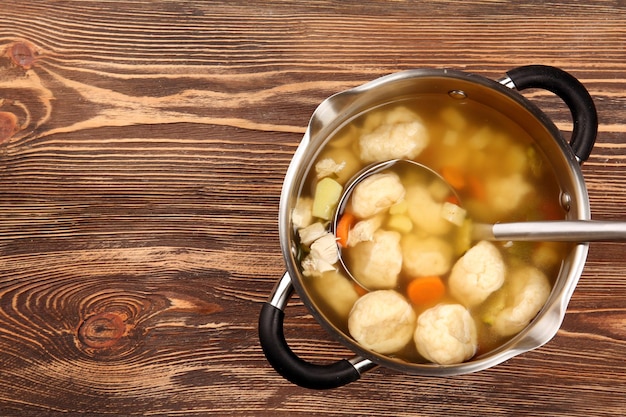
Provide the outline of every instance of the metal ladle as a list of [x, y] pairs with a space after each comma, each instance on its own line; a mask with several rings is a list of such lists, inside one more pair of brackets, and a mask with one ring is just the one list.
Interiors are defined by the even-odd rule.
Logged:
[[[471, 239], [475, 241], [481, 240], [496, 241], [586, 242], [599, 241], [626, 241], [626, 221], [565, 220], [551, 220], [547, 221], [517, 222], [489, 224], [479, 223], [473, 224], [471, 230]], [[429, 177], [448, 189], [450, 193], [458, 199], [458, 195], [443, 177], [431, 169], [417, 162], [403, 159], [396, 159], [370, 165], [361, 171], [349, 181], [339, 201], [332, 223], [332, 232], [336, 233], [337, 224], [344, 212], [354, 188], [367, 178], [399, 164], [409, 164], [412, 170], [425, 177]], [[340, 248], [339, 253], [339, 260], [346, 271], [354, 281], [362, 285], [351, 273], [344, 260]]]
[[[397, 167], [401, 165], [405, 165], [419, 175], [426, 183], [438, 183], [442, 185], [444, 190], [449, 190], [450, 194], [460, 201], [457, 193], [437, 172], [415, 161], [403, 159], [395, 159], [382, 162], [371, 164], [360, 171], [348, 181], [340, 198], [331, 223], [331, 231], [336, 237], [337, 226], [346, 209], [353, 191], [361, 183], [369, 177], [387, 170], [393, 167]], [[339, 261], [347, 275], [355, 282], [366, 290], [371, 290], [358, 279], [351, 271], [347, 264], [342, 252], [342, 247], [338, 243], [338, 254]]]

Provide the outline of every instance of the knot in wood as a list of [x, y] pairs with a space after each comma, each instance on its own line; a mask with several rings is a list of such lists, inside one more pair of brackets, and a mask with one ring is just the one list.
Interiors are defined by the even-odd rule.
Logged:
[[21, 41], [13, 44], [9, 49], [8, 53], [11, 60], [14, 64], [25, 69], [30, 69], [35, 61], [35, 51], [33, 46], [25, 42]]
[[126, 325], [125, 320], [120, 314], [112, 312], [106, 312], [100, 314], [94, 315], [83, 322], [79, 329], [79, 337], [82, 343], [91, 348], [97, 349], [108, 348], [115, 346], [126, 333]]

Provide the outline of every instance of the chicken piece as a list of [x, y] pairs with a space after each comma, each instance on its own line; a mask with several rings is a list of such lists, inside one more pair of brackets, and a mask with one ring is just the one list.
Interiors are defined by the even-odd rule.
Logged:
[[525, 180], [520, 173], [516, 173], [507, 177], [496, 177], [486, 181], [485, 188], [486, 196], [490, 209], [499, 214], [506, 214], [516, 209], [525, 199], [532, 190], [532, 186]]
[[347, 243], [348, 247], [353, 247], [361, 242], [370, 241], [374, 240], [374, 234], [380, 227], [384, 218], [380, 215], [378, 215], [358, 222], [349, 230]]
[[323, 273], [336, 270], [335, 266], [323, 260], [324, 259], [317, 258], [309, 254], [303, 259], [301, 263], [302, 271], [303, 275], [307, 277], [320, 277]]
[[346, 320], [354, 304], [359, 297], [351, 279], [349, 279], [336, 270], [323, 273], [321, 276], [315, 278], [310, 281], [313, 289], [317, 293], [319, 301], [340, 317]]
[[327, 231], [324, 225], [320, 222], [316, 222], [306, 227], [299, 229], [298, 232], [300, 238], [300, 242], [304, 245], [308, 246], [316, 240], [327, 234]]
[[336, 243], [336, 237], [332, 233], [328, 232], [313, 242], [310, 247], [310, 254], [316, 258], [321, 259], [331, 264], [338, 262], [338, 251]]
[[379, 229], [374, 233], [373, 240], [362, 242], [353, 247], [347, 254], [346, 258], [350, 271], [357, 281], [370, 290], [379, 289], [389, 289], [394, 288], [397, 284], [398, 278], [402, 268], [402, 253], [400, 245], [400, 240], [401, 236], [398, 232]]
[[371, 175], [358, 184], [354, 189], [351, 197], [352, 211], [354, 215], [360, 218], [367, 218], [377, 214], [387, 209], [404, 198], [405, 190], [398, 175], [392, 172], [384, 172]]
[[540, 310], [546, 302], [551, 292], [551, 286], [546, 276], [537, 268], [530, 266], [526, 266], [512, 273], [505, 288], [502, 289], [506, 292], [505, 307], [500, 313], [496, 315], [493, 326], [495, 332], [503, 336], [509, 336], [517, 333], [527, 326]]
[[313, 219], [312, 210], [313, 202], [313, 198], [303, 197], [298, 199], [294, 208], [292, 209], [291, 216], [293, 226], [298, 229], [303, 228], [308, 226], [312, 223]]
[[317, 178], [319, 179], [339, 174], [346, 166], [346, 162], [336, 162], [333, 158], [325, 158], [318, 161], [315, 166], [316, 174]]
[[426, 187], [419, 185], [414, 185], [407, 188], [405, 199], [408, 206], [408, 214], [415, 226], [427, 233], [433, 235], [443, 235], [449, 232], [453, 226], [452, 223], [444, 218], [443, 213], [443, 203], [435, 201], [430, 192]]
[[414, 339], [418, 352], [426, 359], [437, 364], [448, 365], [461, 363], [473, 357], [477, 349], [477, 333], [476, 326], [468, 310], [460, 304], [440, 304], [425, 311], [418, 317], [417, 324], [414, 334]]
[[434, 237], [421, 238], [413, 234], [410, 234], [403, 237], [401, 242], [403, 265], [404, 270], [410, 275], [415, 277], [424, 276], [438, 276], [446, 274], [450, 270], [452, 262], [453, 249], [447, 242], [440, 238]]
[[316, 172], [318, 176], [318, 180], [321, 172], [317, 172], [317, 169], [323, 170], [326, 168], [330, 168], [331, 162], [322, 162], [323, 160], [330, 159], [335, 166], [331, 175], [341, 184], [346, 184], [348, 180], [354, 176], [361, 168], [361, 161], [351, 148], [347, 148], [331, 148], [325, 151], [320, 155], [318, 164], [316, 164]]
[[415, 120], [408, 122], [403, 122], [391, 124], [387, 123], [383, 124], [371, 132], [361, 135], [359, 139], [360, 155], [361, 160], [367, 163], [378, 162], [393, 159], [413, 159], [419, 155], [428, 144], [429, 140], [427, 131], [421, 121]]
[[481, 241], [466, 252], [455, 264], [452, 269], [448, 282], [451, 295], [464, 305], [469, 308], [475, 307], [481, 303], [492, 293], [500, 288], [504, 284], [506, 270], [504, 262], [498, 249], [492, 243], [485, 241]]
[[368, 293], [357, 300], [350, 313], [348, 321], [348, 328], [352, 337], [365, 348], [384, 354], [394, 353], [406, 346], [411, 340], [415, 328], [416, 318], [414, 310], [404, 297], [395, 291], [391, 290], [380, 290]]
[[336, 269], [334, 265], [338, 262], [338, 250], [336, 242], [336, 237], [331, 233], [328, 232], [313, 242], [310, 247], [310, 252], [301, 264], [304, 276], [318, 276], [325, 272], [331, 271]]

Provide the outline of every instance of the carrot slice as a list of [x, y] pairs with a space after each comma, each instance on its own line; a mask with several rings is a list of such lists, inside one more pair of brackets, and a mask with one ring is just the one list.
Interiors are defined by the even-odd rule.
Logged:
[[426, 276], [417, 278], [410, 282], [407, 288], [407, 294], [409, 298], [414, 305], [424, 307], [433, 305], [444, 297], [446, 290], [445, 285], [441, 278], [437, 276]]
[[486, 199], [486, 190], [484, 185], [481, 180], [474, 176], [468, 176], [468, 180], [470, 191], [470, 193], [475, 199], [483, 201]]
[[445, 199], [445, 202], [448, 202], [456, 205], [461, 206], [461, 202], [460, 202], [459, 198], [456, 197], [456, 195], [452, 194]]
[[338, 222], [336, 229], [336, 235], [339, 244], [343, 247], [347, 247], [348, 237], [350, 230], [354, 224], [356, 219], [354, 215], [350, 213], [346, 212], [342, 216]]
[[443, 177], [448, 183], [452, 187], [457, 190], [461, 190], [466, 186], [466, 182], [465, 177], [461, 171], [457, 168], [453, 166], [447, 166], [443, 167], [441, 173]]
[[356, 292], [359, 297], [360, 297], [368, 293], [368, 291], [364, 288], [355, 282], [354, 281], [353, 285]]

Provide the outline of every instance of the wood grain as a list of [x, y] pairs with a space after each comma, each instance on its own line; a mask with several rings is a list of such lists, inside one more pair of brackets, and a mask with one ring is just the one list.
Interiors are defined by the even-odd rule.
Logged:
[[[624, 248], [622, 244], [594, 244], [560, 332], [549, 344], [484, 372], [454, 378], [421, 378], [378, 368], [347, 387], [322, 393], [294, 387], [277, 375], [265, 360], [257, 341], [258, 312], [285, 267], [278, 243], [277, 218], [280, 191], [285, 172], [314, 108], [329, 95], [392, 72], [419, 67], [460, 69], [496, 79], [515, 66], [537, 63], [559, 66], [579, 78], [594, 96], [601, 121], [595, 151], [583, 167], [595, 218], [621, 219], [626, 205], [626, 6], [622, 1], [550, 2], [536, 1], [292, 1], [65, 1], [5, 0], [0, 5], [0, 347], [0, 414], [10, 416], [113, 415], [354, 416], [516, 415], [553, 416], [623, 416], [626, 399], [626, 290]], [[288, 308], [285, 333], [293, 349], [306, 360], [326, 363], [352, 354], [322, 330], [296, 296]], [[553, 96], [539, 90], [524, 93], [539, 105], [568, 136], [571, 125], [567, 109]]]

